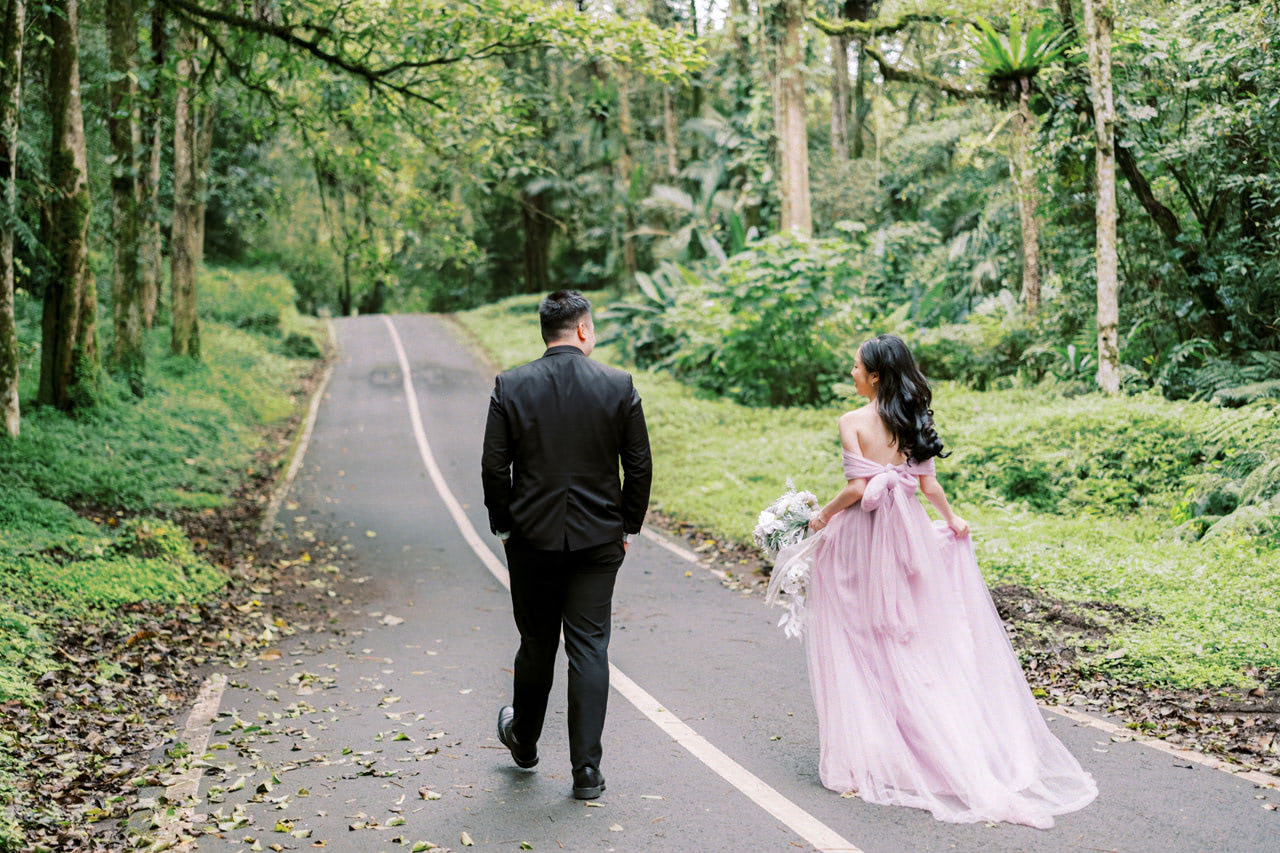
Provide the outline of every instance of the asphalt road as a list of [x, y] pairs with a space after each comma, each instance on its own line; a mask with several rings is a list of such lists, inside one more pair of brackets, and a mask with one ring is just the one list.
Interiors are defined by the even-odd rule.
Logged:
[[[369, 316], [336, 322], [341, 353], [282, 522], [288, 532], [343, 544], [352, 561], [342, 569], [359, 580], [339, 607], [333, 638], [295, 637], [279, 646], [284, 655], [232, 673], [210, 736], [216, 750], [201, 779], [201, 814], [220, 810], [228, 831], [199, 838], [200, 850], [267, 848], [361, 851], [408, 850], [419, 840], [459, 850], [469, 838], [476, 849], [602, 851], [804, 850], [813, 846], [686, 749], [614, 690], [604, 740], [605, 795], [593, 804], [572, 800], [565, 729], [564, 666], [561, 658], [536, 772], [517, 770], [493, 733], [497, 708], [509, 700], [516, 637], [508, 594], [473, 551], [428, 476], [415, 440], [397, 354], [384, 317]], [[1213, 851], [1280, 850], [1280, 813], [1261, 808], [1280, 793], [1136, 744], [1112, 742], [1105, 733], [1046, 713], [1050, 726], [1098, 780], [1098, 801], [1046, 831], [1006, 825], [948, 825], [921, 811], [870, 805], [826, 791], [817, 778], [817, 733], [801, 645], [773, 627], [778, 614], [647, 540], [638, 538], [619, 575], [611, 652], [612, 663], [697, 734], [837, 835], [864, 851], [1034, 850]], [[492, 372], [439, 317], [405, 315], [392, 318], [406, 351], [421, 419], [440, 471], [473, 526], [489, 540], [479, 481], [480, 447]], [[655, 477], [680, 477], [658, 458]]]

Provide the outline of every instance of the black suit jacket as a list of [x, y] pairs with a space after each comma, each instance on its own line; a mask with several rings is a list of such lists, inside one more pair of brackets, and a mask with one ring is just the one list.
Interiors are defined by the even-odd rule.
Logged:
[[640, 530], [646, 513], [652, 475], [651, 455], [641, 400], [628, 373], [596, 363], [575, 346], [554, 346], [539, 359], [497, 376], [490, 401], [482, 455], [484, 498], [493, 532], [510, 532], [538, 550], [577, 550], [616, 541]]

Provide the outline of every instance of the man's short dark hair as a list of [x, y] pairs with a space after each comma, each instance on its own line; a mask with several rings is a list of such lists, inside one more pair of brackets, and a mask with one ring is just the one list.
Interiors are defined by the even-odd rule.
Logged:
[[590, 301], [578, 291], [570, 290], [558, 290], [546, 296], [540, 304], [539, 309], [542, 339], [547, 343], [563, 338], [580, 323], [585, 316], [589, 315], [591, 307]]

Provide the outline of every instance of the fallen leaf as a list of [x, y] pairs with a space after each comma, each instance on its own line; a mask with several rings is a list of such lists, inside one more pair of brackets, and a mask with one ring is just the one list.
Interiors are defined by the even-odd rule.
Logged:
[[611, 832], [623, 832], [623, 827], [616, 823], [609, 827]]
[[464, 847], [468, 847], [473, 846], [473, 842], [471, 838], [467, 832], [463, 831], [461, 834], [461, 842]]

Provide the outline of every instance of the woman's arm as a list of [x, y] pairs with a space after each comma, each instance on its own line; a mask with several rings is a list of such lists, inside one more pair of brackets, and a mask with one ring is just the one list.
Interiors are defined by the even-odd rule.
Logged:
[[[860, 500], [867, 485], [866, 478], [850, 479], [844, 488], [825, 506], [818, 513], [810, 522], [810, 528], [817, 532], [827, 525], [835, 514], [847, 508]], [[841, 417], [839, 424], [843, 448], [850, 452], [861, 455], [856, 429], [851, 412]]]
[[966, 521], [954, 513], [949, 505], [943, 487], [934, 475], [921, 475], [920, 479], [920, 490], [935, 508], [957, 536], [962, 538], [969, 533], [969, 526]]

